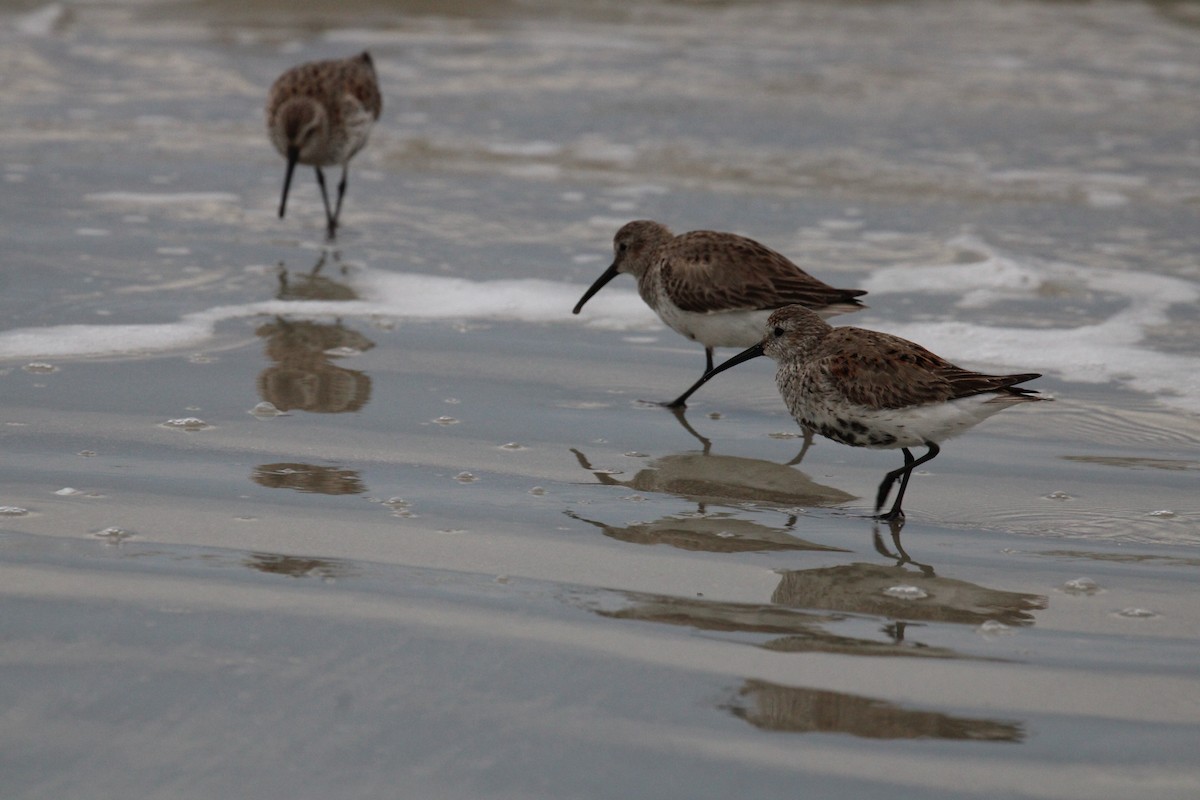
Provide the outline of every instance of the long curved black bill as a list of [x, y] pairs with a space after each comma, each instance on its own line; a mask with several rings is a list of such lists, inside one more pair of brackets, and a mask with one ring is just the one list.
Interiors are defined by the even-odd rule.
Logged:
[[279, 218], [284, 218], [286, 208], [286, 204], [294, 170], [298, 161], [299, 151], [297, 147], [289, 147], [287, 153], [287, 164], [279, 211]]
[[679, 408], [685, 405], [687, 399], [709, 380], [721, 372], [745, 362], [764, 355], [763, 343], [759, 343], [733, 356], [724, 362], [705, 373], [696, 383], [667, 406], [673, 408]]
[[591, 286], [577, 303], [573, 310], [572, 314], [579, 314], [585, 303], [618, 274], [617, 265], [615, 261]]

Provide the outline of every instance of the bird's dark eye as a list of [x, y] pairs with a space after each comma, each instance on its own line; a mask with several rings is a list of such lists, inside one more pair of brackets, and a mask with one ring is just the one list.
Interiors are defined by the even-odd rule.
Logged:
[[617, 252], [625, 252], [628, 248], [628, 243], [622, 242], [617, 244]]
[[773, 333], [776, 338], [782, 337], [785, 332], [784, 328], [779, 326], [774, 326]]

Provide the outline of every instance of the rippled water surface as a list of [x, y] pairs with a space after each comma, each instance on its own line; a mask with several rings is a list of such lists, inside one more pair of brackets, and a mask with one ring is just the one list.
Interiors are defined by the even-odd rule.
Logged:
[[[808, 797], [1195, 797], [1200, 795], [1200, 609], [1194, 592], [1200, 561], [1200, 16], [1189, 3], [340, 3], [108, 2], [0, 3], [0, 447], [0, 795], [6, 798], [191, 797], [685, 798]], [[778, 249], [830, 284], [866, 289], [869, 309], [835, 321], [892, 331], [976, 369], [1044, 373], [1033, 385], [1054, 400], [1008, 410], [955, 441], [913, 478], [902, 532], [868, 519], [876, 485], [900, 454], [804, 443], [761, 359], [707, 385], [679, 417], [657, 406], [700, 376], [702, 349], [664, 328], [621, 276], [572, 317], [571, 306], [610, 262], [613, 232], [635, 218], [744, 233]], [[323, 245], [324, 211], [310, 169], [297, 170], [286, 220], [276, 218], [284, 165], [262, 130], [266, 87], [290, 64], [371, 50], [384, 92], [384, 114], [353, 165], [337, 246]]]

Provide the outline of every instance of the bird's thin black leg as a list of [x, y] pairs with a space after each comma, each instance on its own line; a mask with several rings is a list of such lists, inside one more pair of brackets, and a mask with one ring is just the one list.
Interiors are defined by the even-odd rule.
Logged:
[[338, 186], [338, 192], [336, 204], [332, 220], [332, 230], [335, 231], [340, 219], [340, 213], [347, 185], [348, 173], [348, 164], [343, 166], [342, 178]]
[[[687, 399], [705, 382], [704, 376], [682, 394], [669, 403], [661, 404], [667, 408], [678, 410], [685, 408]], [[714, 354], [712, 347], [705, 347], [706, 361], [706, 369], [704, 375], [707, 376], [712, 371], [714, 364], [713, 358]]]
[[327, 220], [327, 239], [333, 240], [336, 232], [336, 219], [331, 209], [324, 177], [323, 172], [320, 167], [314, 167], [317, 179], [322, 196]]
[[879, 519], [888, 519], [888, 515], [879, 515], [878, 513], [886, 500], [891, 488], [895, 481], [903, 475], [906, 482], [909, 467], [915, 460], [908, 448], [902, 448], [904, 459], [904, 466], [886, 474], [878, 489], [875, 510]]
[[889, 512], [877, 517], [883, 520], [893, 520], [903, 518], [902, 501], [912, 472], [916, 467], [928, 462], [938, 455], [940, 449], [938, 444], [926, 440], [925, 445], [929, 450], [919, 458], [914, 459], [908, 448], [901, 448], [905, 458], [904, 466], [887, 474], [879, 487], [876, 508], [877, 513], [884, 503], [892, 485], [898, 478], [901, 482], [896, 498]]

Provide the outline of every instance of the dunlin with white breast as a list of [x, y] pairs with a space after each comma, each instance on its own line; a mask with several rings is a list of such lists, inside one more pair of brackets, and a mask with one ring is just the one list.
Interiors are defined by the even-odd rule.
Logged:
[[[382, 100], [371, 55], [365, 52], [347, 59], [316, 61], [299, 65], [283, 73], [271, 87], [266, 108], [267, 129], [273, 145], [288, 160], [278, 216], [284, 218], [292, 175], [296, 164], [314, 166], [326, 213], [327, 239], [334, 240], [346, 187], [349, 161], [367, 142], [371, 128], [382, 112]], [[321, 167], [342, 166], [342, 174], [335, 206], [331, 207]]]
[[[784, 256], [751, 239], [733, 233], [699, 230], [675, 236], [666, 226], [652, 220], [637, 220], [623, 225], [614, 237], [614, 262], [592, 285], [572, 310], [577, 315], [588, 300], [619, 273], [629, 273], [637, 279], [639, 294], [669, 328], [705, 346], [707, 371], [712, 369], [714, 347], [745, 347], [760, 340], [764, 323], [774, 309], [797, 303], [825, 316], [856, 310], [864, 306], [857, 298], [866, 291], [834, 288], [809, 275]], [[665, 406], [682, 408], [699, 383]]]

